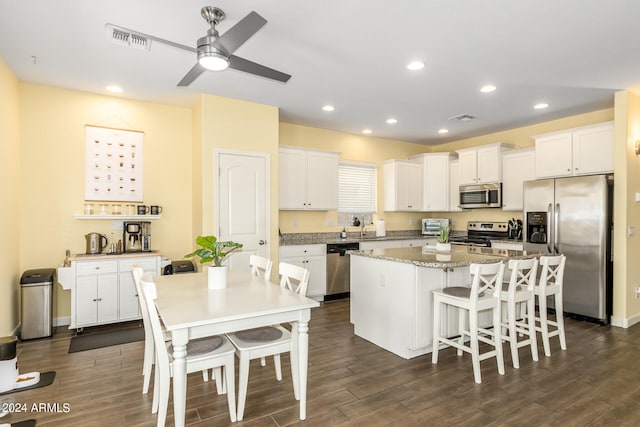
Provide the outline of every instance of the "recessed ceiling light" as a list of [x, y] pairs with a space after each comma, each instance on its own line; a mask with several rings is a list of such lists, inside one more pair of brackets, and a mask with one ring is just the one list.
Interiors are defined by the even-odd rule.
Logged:
[[327, 112], [331, 112], [335, 110], [335, 108], [331, 105], [326, 105], [322, 107], [322, 110]]
[[106, 90], [113, 93], [122, 93], [123, 91], [124, 90], [120, 87], [116, 85], [110, 85], [106, 87]]
[[407, 69], [414, 71], [422, 69], [425, 65], [423, 62], [419, 61], [413, 61], [408, 64], [407, 65]]
[[549, 104], [545, 103], [539, 103], [533, 106], [534, 109], [544, 109], [549, 107]]
[[449, 132], [448, 129], [442, 128], [443, 129], [439, 129], [438, 132], [440, 134], [445, 134]]
[[372, 130], [370, 129], [363, 129], [362, 132], [364, 134], [371, 134], [372, 132]]
[[394, 118], [390, 118], [386, 120], [386, 123], [389, 124], [395, 124], [397, 123], [397, 119]]
[[496, 86], [495, 86], [491, 84], [488, 84], [484, 86], [479, 90], [483, 93], [488, 93], [492, 92], [496, 90]]

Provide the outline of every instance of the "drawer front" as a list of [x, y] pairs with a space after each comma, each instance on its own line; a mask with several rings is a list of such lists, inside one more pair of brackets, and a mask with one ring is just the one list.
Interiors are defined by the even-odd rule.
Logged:
[[87, 275], [91, 275], [111, 273], [118, 273], [118, 261], [113, 260], [111, 261], [95, 261], [77, 262], [76, 272], [78, 276]]
[[137, 258], [131, 258], [123, 259], [119, 260], [119, 268], [120, 272], [130, 272], [133, 266], [137, 264], [145, 271], [156, 271], [157, 267], [157, 257], [139, 257]]
[[281, 246], [279, 249], [279, 256], [282, 258], [294, 257], [305, 256], [322, 255], [326, 255], [326, 244], [315, 244], [313, 245], [299, 245]]

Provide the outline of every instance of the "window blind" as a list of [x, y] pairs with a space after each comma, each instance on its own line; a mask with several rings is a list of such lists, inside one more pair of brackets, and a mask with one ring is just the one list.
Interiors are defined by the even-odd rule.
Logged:
[[339, 184], [338, 212], [376, 212], [377, 181], [377, 165], [368, 163], [340, 162], [338, 170], [338, 186]]

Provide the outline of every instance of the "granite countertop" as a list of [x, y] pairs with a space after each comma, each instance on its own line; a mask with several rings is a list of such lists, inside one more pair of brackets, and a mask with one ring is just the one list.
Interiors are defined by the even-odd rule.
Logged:
[[360, 237], [360, 232], [349, 232], [347, 238], [341, 239], [338, 232], [316, 233], [291, 233], [283, 234], [280, 238], [280, 246], [319, 244], [346, 243], [351, 243], [367, 241], [411, 240], [412, 239], [437, 239], [437, 236], [432, 236], [422, 235], [420, 230], [406, 230], [404, 231], [388, 231], [386, 237], [376, 237], [375, 232], [366, 231], [364, 237]]
[[541, 254], [524, 251], [511, 250], [480, 247], [462, 246], [453, 245], [451, 252], [441, 252], [431, 249], [420, 247], [380, 249], [349, 251], [350, 255], [369, 257], [383, 260], [413, 264], [420, 267], [437, 268], [445, 268], [462, 267], [467, 266], [473, 263], [490, 263], [504, 261], [511, 259], [524, 259], [538, 256]]
[[81, 261], [98, 260], [115, 259], [137, 257], [159, 256], [160, 255], [159, 251], [150, 251], [148, 252], [133, 252], [114, 254], [101, 253], [99, 254], [74, 254], [70, 257], [70, 261]]

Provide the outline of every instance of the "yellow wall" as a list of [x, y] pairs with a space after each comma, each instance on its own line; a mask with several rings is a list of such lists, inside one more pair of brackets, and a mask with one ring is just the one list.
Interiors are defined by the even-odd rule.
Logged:
[[[401, 141], [349, 134], [340, 132], [285, 123], [280, 123], [280, 145], [310, 148], [340, 152], [340, 160], [346, 160], [379, 163], [385, 160], [394, 158], [405, 159], [412, 155], [431, 151], [430, 147]], [[337, 215], [336, 211], [311, 212], [282, 210], [280, 214], [280, 228], [283, 233], [318, 232], [334, 232], [341, 231], [342, 227], [337, 226]], [[373, 219], [385, 219], [387, 230], [420, 230], [420, 219], [426, 215], [418, 213], [388, 212], [383, 212], [383, 190], [382, 171], [379, 166], [378, 173], [377, 215]], [[366, 229], [373, 230], [372, 226]]]
[[[269, 201], [270, 207], [270, 221], [272, 225], [270, 231], [270, 257], [277, 261], [278, 247], [277, 229], [273, 224], [278, 224], [278, 188], [276, 184], [278, 175], [278, 125], [279, 115], [277, 107], [263, 105], [227, 98], [208, 95], [203, 95], [195, 109], [198, 113], [201, 126], [201, 140], [197, 142], [201, 151], [202, 173], [194, 175], [194, 181], [200, 181], [202, 190], [200, 197], [202, 204], [201, 217], [194, 230], [201, 230], [205, 234], [219, 234], [214, 228], [216, 217], [214, 202], [215, 192], [214, 153], [216, 149], [236, 150], [269, 153], [270, 158], [270, 172], [271, 192]], [[194, 242], [197, 233], [192, 236]]]
[[[110, 238], [112, 231], [116, 240], [121, 238], [121, 231], [113, 231], [111, 220], [79, 220], [72, 217], [73, 213], [81, 213], [83, 208], [85, 172], [84, 125], [94, 125], [144, 131], [144, 203], [163, 205], [162, 219], [151, 222], [152, 247], [171, 259], [180, 258], [191, 250], [192, 162], [192, 109], [137, 101], [22, 83], [20, 87], [21, 149], [22, 159], [18, 183], [23, 196], [20, 205], [20, 269], [58, 267], [63, 260], [66, 248], [77, 254], [85, 252], [85, 234], [92, 231], [104, 233]], [[70, 316], [70, 293], [56, 284], [54, 288], [57, 300], [53, 318]]]
[[19, 85], [15, 76], [0, 58], [0, 106], [0, 183], [0, 199], [3, 203], [4, 208], [0, 211], [0, 255], [0, 336], [14, 334], [19, 321], [19, 282], [21, 273], [19, 267], [19, 256], [21, 243], [18, 226], [20, 222], [21, 213], [20, 194], [20, 156]]
[[615, 129], [616, 133], [615, 170], [615, 182], [614, 233], [614, 317], [618, 319], [615, 324], [626, 326], [640, 321], [640, 301], [636, 296], [636, 287], [640, 286], [640, 264], [634, 261], [640, 259], [640, 237], [637, 233], [632, 237], [627, 236], [627, 227], [633, 227], [640, 232], [640, 204], [635, 201], [635, 193], [640, 191], [640, 158], [635, 153], [635, 144], [640, 138], [640, 97], [630, 92], [617, 92], [615, 99]]

